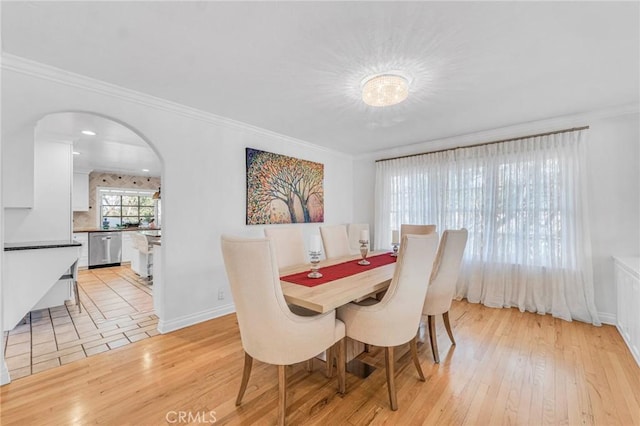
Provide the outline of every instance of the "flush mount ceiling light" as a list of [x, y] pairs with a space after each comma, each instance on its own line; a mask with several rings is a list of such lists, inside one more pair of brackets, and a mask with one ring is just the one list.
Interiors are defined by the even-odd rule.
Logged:
[[392, 106], [401, 103], [408, 97], [409, 79], [400, 72], [396, 71], [392, 71], [369, 76], [362, 80], [361, 84], [362, 90], [362, 100], [368, 105], [376, 107]]
[[88, 130], [82, 130], [81, 133], [85, 135], [92, 136], [96, 136], [96, 133], [94, 131]]

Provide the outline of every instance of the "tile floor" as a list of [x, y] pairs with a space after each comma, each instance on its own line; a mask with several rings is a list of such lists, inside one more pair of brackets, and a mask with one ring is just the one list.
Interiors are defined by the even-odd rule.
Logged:
[[158, 334], [156, 328], [158, 319], [153, 310], [152, 287], [138, 281], [137, 275], [127, 266], [80, 271], [78, 280], [83, 313], [79, 313], [74, 301], [68, 301], [65, 305], [30, 312], [19, 325], [12, 330], [4, 333], [5, 343], [5, 357], [12, 380], [42, 371], [96, 354], [120, 347]]

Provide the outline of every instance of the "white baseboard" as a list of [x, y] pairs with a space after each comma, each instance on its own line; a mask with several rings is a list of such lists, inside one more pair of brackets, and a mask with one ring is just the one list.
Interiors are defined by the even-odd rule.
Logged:
[[4, 359], [0, 362], [0, 385], [4, 385], [10, 383], [11, 379], [9, 373], [6, 363]]
[[612, 325], [616, 326], [617, 319], [615, 314], [603, 312], [598, 312], [598, 315], [600, 320], [603, 324]]
[[192, 314], [166, 321], [160, 320], [157, 328], [160, 333], [163, 334], [193, 325], [198, 323], [216, 318], [235, 312], [235, 304], [229, 304]]

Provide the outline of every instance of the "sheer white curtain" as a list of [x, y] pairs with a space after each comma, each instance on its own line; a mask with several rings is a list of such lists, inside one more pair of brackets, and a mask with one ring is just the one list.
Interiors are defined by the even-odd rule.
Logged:
[[389, 248], [391, 240], [391, 230], [399, 229], [401, 223], [436, 224], [438, 230], [466, 228], [470, 231], [456, 297], [493, 307], [517, 307], [521, 310], [545, 313], [570, 321], [574, 319], [600, 325], [594, 302], [590, 242], [585, 196], [585, 178], [583, 147], [587, 132], [583, 130], [529, 138], [488, 145], [378, 162], [376, 171], [375, 248]]

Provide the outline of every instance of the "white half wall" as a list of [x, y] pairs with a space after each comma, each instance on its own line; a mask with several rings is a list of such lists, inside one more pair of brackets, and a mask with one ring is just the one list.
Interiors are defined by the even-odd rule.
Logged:
[[[521, 124], [499, 129], [413, 145], [362, 156], [354, 161], [354, 221], [374, 224], [374, 202], [375, 160], [456, 147], [585, 125], [590, 126], [587, 150], [589, 193], [589, 207], [591, 230], [595, 303], [604, 323], [615, 323], [616, 297], [612, 256], [631, 257], [640, 255], [640, 118], [637, 104], [617, 109], [606, 110], [536, 122]], [[373, 183], [367, 189], [366, 181]]]

